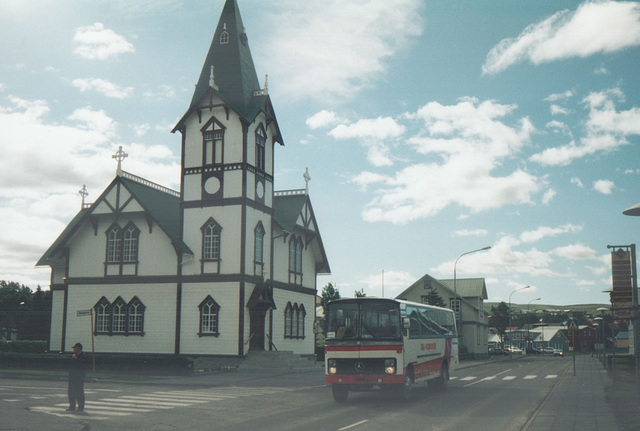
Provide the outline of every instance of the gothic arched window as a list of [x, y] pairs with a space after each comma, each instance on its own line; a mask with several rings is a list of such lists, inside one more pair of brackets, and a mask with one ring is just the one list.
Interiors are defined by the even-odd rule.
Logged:
[[211, 217], [201, 229], [202, 231], [202, 259], [206, 261], [216, 260], [220, 260], [220, 244], [221, 228]]
[[219, 336], [219, 313], [220, 307], [213, 298], [209, 294], [202, 302], [199, 306], [200, 314], [199, 336]]

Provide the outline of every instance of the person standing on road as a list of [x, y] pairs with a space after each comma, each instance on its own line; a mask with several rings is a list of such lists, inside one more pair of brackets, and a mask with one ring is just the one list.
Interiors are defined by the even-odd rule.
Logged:
[[84, 384], [85, 377], [88, 366], [88, 356], [82, 351], [83, 347], [81, 343], [76, 343], [73, 347], [73, 355], [70, 364], [68, 382], [68, 390], [69, 408], [65, 411], [74, 412], [72, 411], [83, 412], [85, 403]]

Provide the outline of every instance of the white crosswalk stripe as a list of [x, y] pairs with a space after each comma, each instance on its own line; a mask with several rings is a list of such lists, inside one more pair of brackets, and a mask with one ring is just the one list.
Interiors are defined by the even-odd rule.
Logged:
[[[150, 413], [154, 411], [185, 407], [245, 397], [266, 395], [297, 390], [293, 388], [279, 388], [272, 387], [260, 388], [224, 387], [199, 390], [190, 390], [160, 391], [135, 395], [124, 395], [93, 400], [87, 400], [85, 405], [86, 413], [81, 417], [92, 420], [106, 420], [110, 418], [126, 416], [138, 413]], [[57, 416], [67, 416], [74, 415], [74, 413], [65, 411], [66, 402], [52, 406], [46, 406], [30, 407], [31, 411], [49, 414]]]

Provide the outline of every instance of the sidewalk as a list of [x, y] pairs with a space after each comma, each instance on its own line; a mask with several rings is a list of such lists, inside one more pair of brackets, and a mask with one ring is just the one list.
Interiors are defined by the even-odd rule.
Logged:
[[[528, 423], [524, 426], [523, 431], [549, 431], [558, 430], [569, 431], [573, 430], [588, 431], [621, 431], [617, 419], [605, 398], [605, 388], [612, 383], [598, 358], [587, 355], [576, 355], [575, 377], [573, 373], [573, 364], [571, 363], [559, 382], [552, 390]], [[567, 356], [566, 360], [573, 361], [572, 356]]]

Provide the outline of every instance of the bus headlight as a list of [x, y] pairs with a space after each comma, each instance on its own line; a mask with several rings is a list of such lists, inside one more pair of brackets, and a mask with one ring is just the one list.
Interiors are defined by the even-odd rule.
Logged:
[[335, 359], [329, 359], [328, 358], [327, 363], [328, 374], [336, 374], [337, 372], [337, 363]]
[[394, 359], [385, 359], [385, 373], [388, 374], [396, 374], [396, 360]]

